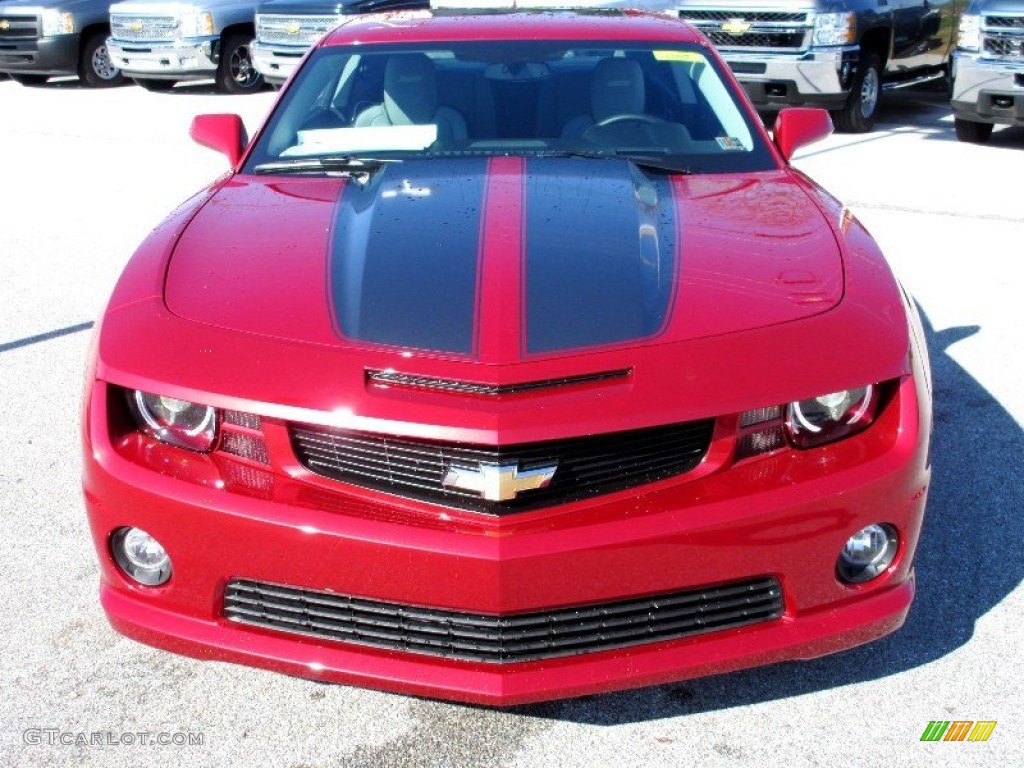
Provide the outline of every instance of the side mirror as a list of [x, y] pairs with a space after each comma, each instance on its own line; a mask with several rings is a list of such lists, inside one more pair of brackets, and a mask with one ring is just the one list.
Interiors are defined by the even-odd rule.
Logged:
[[205, 114], [196, 116], [193, 120], [190, 129], [190, 137], [200, 145], [219, 151], [227, 156], [233, 169], [237, 166], [248, 141], [244, 125], [240, 117], [235, 114]]
[[825, 138], [833, 133], [833, 125], [829, 114], [825, 109], [795, 107], [782, 109], [779, 113], [773, 128], [774, 141], [784, 158], [789, 161], [797, 149]]

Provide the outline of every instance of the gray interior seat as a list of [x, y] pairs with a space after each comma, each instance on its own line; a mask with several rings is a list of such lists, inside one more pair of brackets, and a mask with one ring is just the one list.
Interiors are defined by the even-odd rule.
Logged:
[[565, 138], [579, 138], [590, 127], [610, 117], [623, 114], [633, 114], [644, 113], [646, 98], [643, 71], [639, 64], [634, 60], [622, 58], [605, 58], [598, 62], [594, 69], [591, 79], [590, 94], [590, 113], [575, 116], [562, 127], [561, 136]]
[[456, 110], [439, 105], [435, 66], [428, 56], [419, 53], [393, 56], [388, 60], [385, 70], [383, 93], [383, 103], [363, 110], [354, 118], [353, 127], [436, 124], [438, 128], [438, 141], [465, 140], [468, 134], [465, 118]]

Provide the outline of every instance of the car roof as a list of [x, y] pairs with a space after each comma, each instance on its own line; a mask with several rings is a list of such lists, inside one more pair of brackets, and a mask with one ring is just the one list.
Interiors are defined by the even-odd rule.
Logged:
[[321, 40], [320, 46], [327, 47], [353, 44], [437, 42], [486, 40], [500, 41], [523, 40], [571, 40], [666, 42], [707, 44], [697, 32], [677, 18], [666, 15], [629, 10], [539, 11], [519, 10], [475, 13], [444, 10], [424, 10], [362, 15], [351, 18]]

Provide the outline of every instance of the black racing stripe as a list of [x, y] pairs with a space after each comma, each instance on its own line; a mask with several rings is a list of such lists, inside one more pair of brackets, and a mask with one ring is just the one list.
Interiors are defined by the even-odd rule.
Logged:
[[487, 159], [407, 161], [385, 166], [365, 187], [350, 181], [342, 192], [334, 228], [330, 268], [330, 291], [338, 327], [343, 336], [370, 343], [469, 355], [473, 352], [481, 222], [487, 166]]
[[665, 175], [646, 176], [627, 161], [537, 158], [526, 162], [524, 229], [525, 245], [525, 322], [526, 354], [535, 354], [612, 344], [654, 336], [662, 330], [671, 312], [677, 270], [675, 201], [671, 183]]

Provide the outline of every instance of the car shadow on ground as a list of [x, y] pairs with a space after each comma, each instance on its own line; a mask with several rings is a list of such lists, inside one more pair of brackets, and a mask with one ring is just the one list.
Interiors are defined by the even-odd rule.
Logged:
[[1024, 454], [1024, 433], [1011, 414], [947, 353], [951, 345], [978, 332], [978, 327], [958, 327], [935, 332], [923, 317], [933, 367], [935, 415], [932, 449], [933, 474], [924, 528], [915, 559], [918, 592], [905, 625], [899, 631], [874, 643], [813, 661], [785, 663], [669, 685], [515, 708], [519, 714], [596, 725], [617, 725], [730, 708], [797, 696], [883, 678], [922, 666], [952, 653], [972, 639], [975, 623], [1024, 581], [1020, 543], [1024, 538], [1024, 485], [1020, 484], [1019, 463], [1012, 458]]

